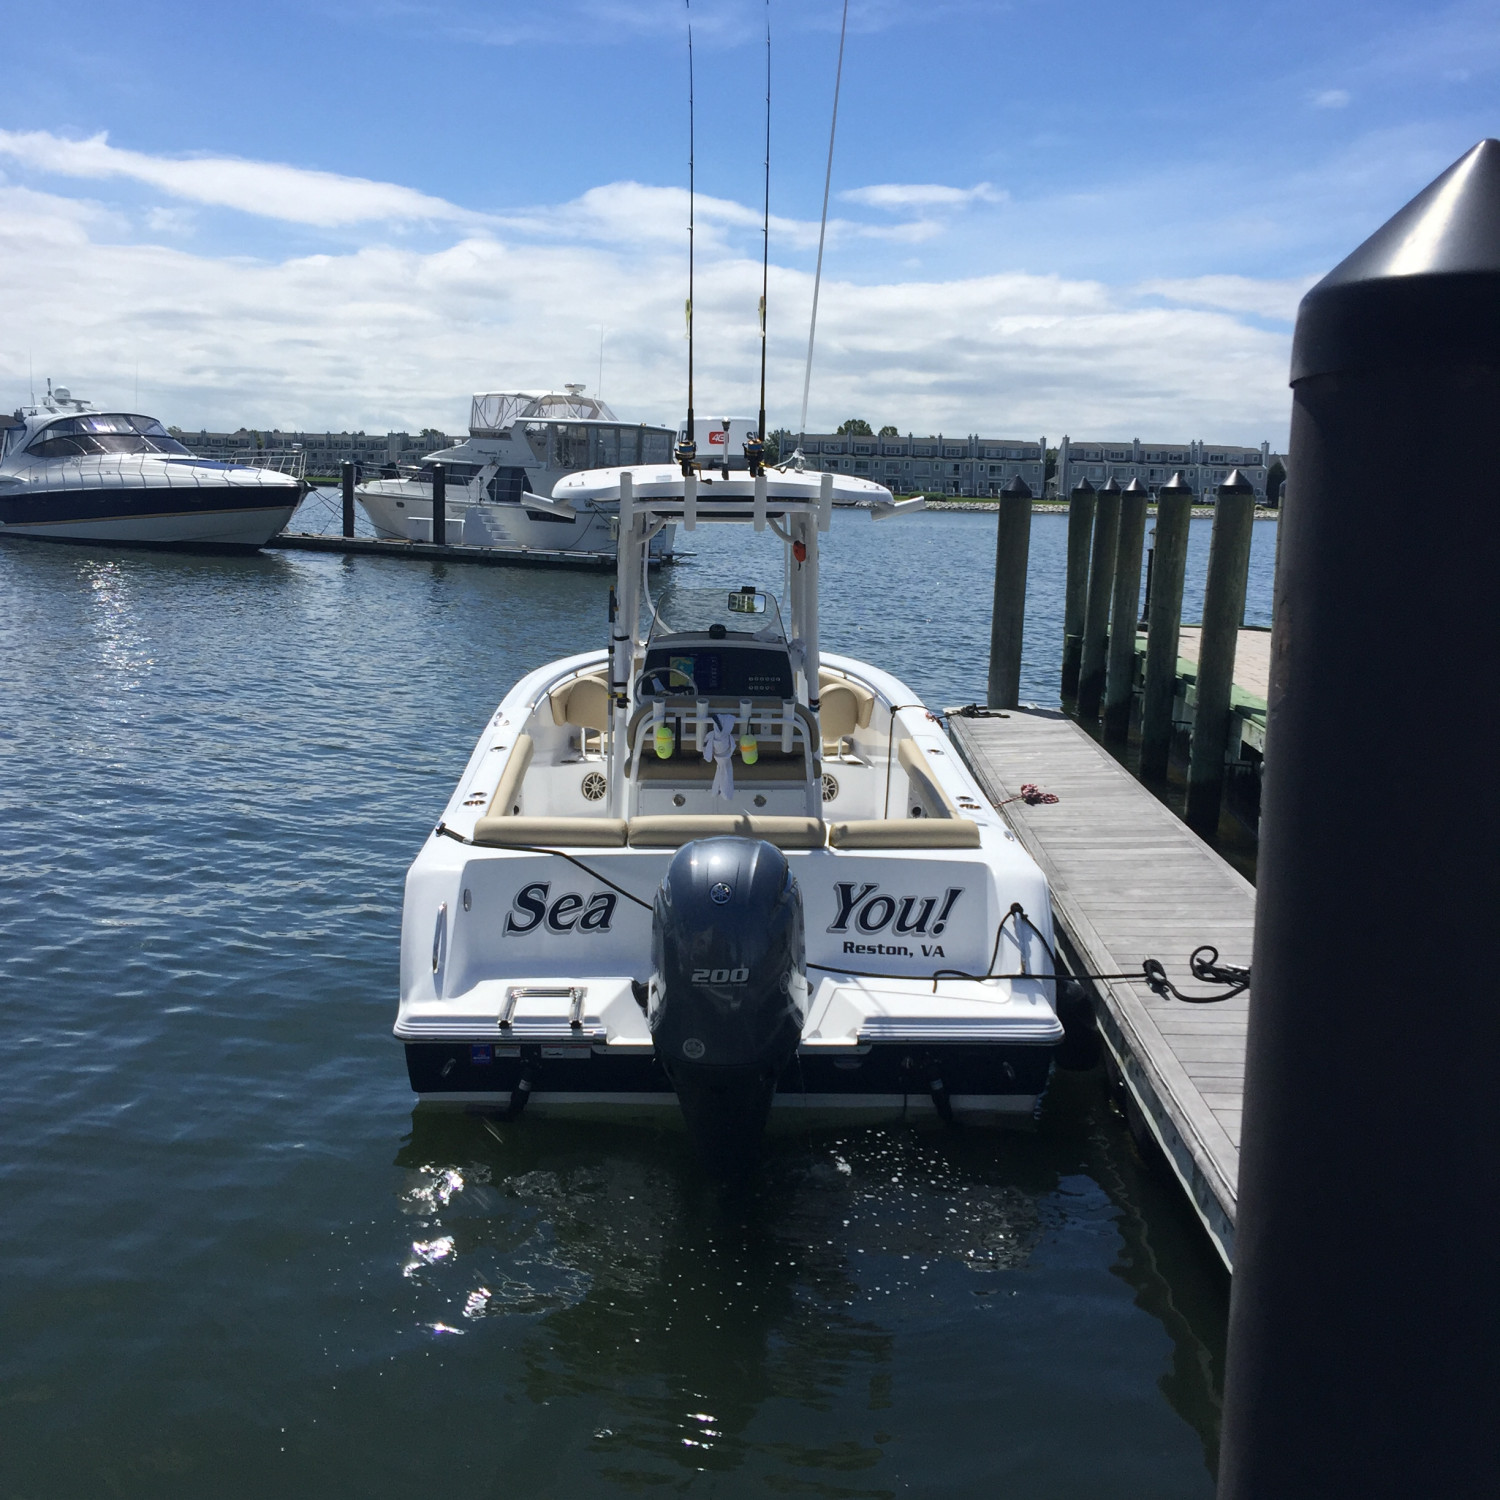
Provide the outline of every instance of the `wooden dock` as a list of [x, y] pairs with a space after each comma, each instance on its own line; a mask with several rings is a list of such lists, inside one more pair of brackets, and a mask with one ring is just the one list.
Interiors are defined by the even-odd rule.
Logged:
[[494, 566], [524, 566], [550, 568], [566, 568], [613, 572], [617, 564], [614, 551], [564, 551], [519, 547], [440, 545], [422, 542], [320, 534], [282, 532], [266, 543], [267, 548], [350, 554], [409, 560], [414, 559], [457, 562]]
[[[1270, 673], [1270, 632], [1267, 628], [1245, 627], [1238, 631], [1230, 709], [1229, 759], [1244, 760], [1264, 756]], [[1190, 727], [1194, 719], [1201, 626], [1183, 625], [1179, 632], [1177, 668], [1172, 717], [1179, 726]], [[1135, 688], [1138, 696], [1144, 676], [1147, 634], [1139, 633], [1136, 642]]]
[[[1138, 970], [1147, 956], [1162, 960], [1172, 980], [1190, 994], [1205, 989], [1190, 980], [1189, 955], [1203, 943], [1217, 947], [1224, 963], [1249, 964], [1254, 922], [1255, 889], [1061, 710], [1017, 709], [995, 717], [949, 720], [950, 734], [978, 781], [1048, 877], [1063, 958], [1076, 972], [1117, 973]], [[1133, 1128], [1149, 1130], [1159, 1143], [1228, 1267], [1232, 1266], [1248, 996], [1203, 1007], [1157, 997], [1140, 981], [1099, 981], [1093, 985], [1102, 1034], [1126, 1088]], [[1023, 783], [1033, 783], [1060, 798], [1056, 804], [1031, 806], [1017, 799]]]

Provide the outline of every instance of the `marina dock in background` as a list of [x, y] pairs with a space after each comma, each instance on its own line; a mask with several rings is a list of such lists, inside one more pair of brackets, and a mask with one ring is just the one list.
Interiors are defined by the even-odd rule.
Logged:
[[519, 547], [453, 545], [368, 537], [282, 532], [266, 543], [268, 548], [350, 554], [405, 560], [447, 561], [494, 566], [519, 566], [580, 569], [609, 572], [614, 570], [616, 562], [614, 551], [566, 551]]

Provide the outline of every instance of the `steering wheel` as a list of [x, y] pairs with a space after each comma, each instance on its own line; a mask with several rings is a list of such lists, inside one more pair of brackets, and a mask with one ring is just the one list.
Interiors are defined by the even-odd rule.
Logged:
[[[635, 696], [638, 701], [645, 697], [684, 695], [689, 694], [697, 696], [699, 691], [695, 679], [690, 675], [669, 668], [658, 667], [643, 674], [636, 684]], [[670, 682], [674, 675], [680, 677], [688, 675], [687, 684]]]

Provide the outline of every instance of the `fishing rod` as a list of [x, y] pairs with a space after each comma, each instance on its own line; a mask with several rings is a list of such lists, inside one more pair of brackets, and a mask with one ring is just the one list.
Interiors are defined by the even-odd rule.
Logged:
[[693, 384], [694, 367], [693, 306], [694, 284], [695, 200], [695, 107], [693, 53], [690, 0], [684, 0], [687, 18], [687, 41], [689, 84], [689, 260], [688, 296], [685, 307], [688, 347], [687, 388], [687, 415], [685, 432], [676, 446], [675, 456], [685, 477], [692, 477], [695, 466], [696, 452]]
[[744, 445], [748, 470], [753, 478], [762, 472], [766, 434], [767, 306], [768, 290], [771, 117], [771, 45], [770, 0], [766, 0], [766, 113], [762, 288], [759, 305], [760, 332], [761, 337], [758, 423], [755, 434]]

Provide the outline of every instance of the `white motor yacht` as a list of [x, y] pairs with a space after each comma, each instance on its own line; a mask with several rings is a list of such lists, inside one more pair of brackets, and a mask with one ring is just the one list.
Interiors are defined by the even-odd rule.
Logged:
[[[422, 1099], [498, 1109], [680, 1111], [708, 1160], [724, 1165], [753, 1154], [773, 1105], [872, 1120], [911, 1109], [982, 1121], [1031, 1118], [1060, 1041], [1048, 882], [959, 761], [939, 721], [904, 684], [878, 666], [819, 650], [818, 559], [836, 501], [865, 501], [877, 522], [922, 505], [858, 478], [786, 470], [714, 478], [661, 465], [578, 473], [555, 486], [557, 506], [613, 505], [619, 512], [618, 571], [608, 645], [531, 671], [501, 701], [405, 883], [397, 1038], [403, 1043], [412, 1087]], [[652, 537], [668, 525], [734, 524], [782, 539], [784, 599], [754, 583], [703, 599], [653, 604], [646, 579]]]
[[[583, 504], [569, 517], [533, 502], [548, 495], [560, 479], [579, 470], [670, 460], [673, 430], [621, 422], [607, 404], [571, 384], [561, 392], [478, 393], [472, 400], [468, 440], [428, 455], [418, 465], [399, 468], [356, 486], [356, 496], [380, 536], [397, 540], [431, 540], [433, 465], [444, 465], [446, 539], [468, 545], [522, 547], [561, 551], [613, 552], [617, 501], [603, 500]], [[667, 527], [652, 541], [652, 560], [671, 555], [674, 528]]]
[[6, 424], [0, 417], [0, 537], [202, 548], [259, 548], [286, 525], [307, 487], [296, 477], [267, 469], [226, 464], [195, 457], [154, 417], [120, 411], [99, 411], [61, 386], [36, 404], [20, 407]]

